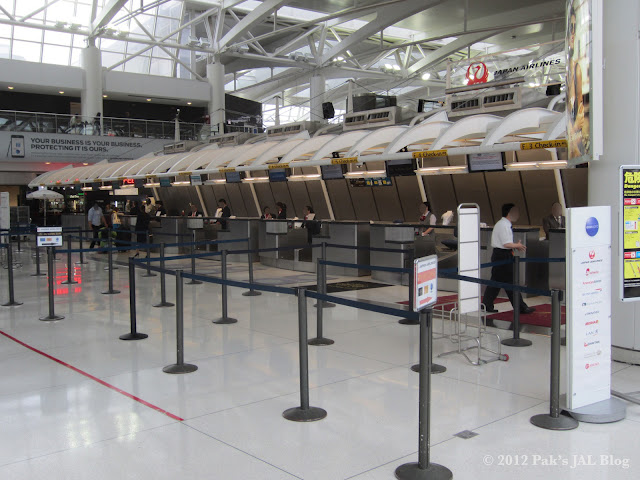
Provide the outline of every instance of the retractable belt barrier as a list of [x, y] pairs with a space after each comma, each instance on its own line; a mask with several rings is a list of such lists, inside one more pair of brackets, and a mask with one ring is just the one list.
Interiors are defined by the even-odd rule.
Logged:
[[327, 243], [326, 246], [328, 248], [349, 249], [354, 250], [365, 250], [379, 252], [404, 253], [411, 253], [414, 251], [411, 249], [400, 249], [380, 247], [359, 246], [332, 244]]
[[320, 263], [324, 265], [331, 266], [356, 269], [376, 271], [380, 271], [398, 273], [412, 273], [413, 271], [407, 268], [393, 267], [377, 266], [361, 264], [352, 264], [348, 263], [338, 262], [323, 260], [319, 260]]

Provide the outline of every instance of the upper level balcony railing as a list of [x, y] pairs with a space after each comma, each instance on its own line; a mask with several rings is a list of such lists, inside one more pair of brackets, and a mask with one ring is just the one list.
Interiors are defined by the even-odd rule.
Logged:
[[[105, 117], [97, 118], [90, 122], [82, 121], [80, 115], [74, 115], [34, 112], [0, 110], [0, 131], [50, 133], [61, 134], [94, 135], [175, 140], [176, 121], [162, 121], [126, 118]], [[180, 140], [192, 140], [203, 141], [212, 135], [210, 124], [179, 122]]]

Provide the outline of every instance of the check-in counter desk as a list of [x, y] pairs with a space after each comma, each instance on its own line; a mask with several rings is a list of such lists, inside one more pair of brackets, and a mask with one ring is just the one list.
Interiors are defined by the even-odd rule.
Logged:
[[306, 229], [302, 228], [295, 228], [295, 225], [302, 221], [286, 220], [259, 220], [259, 242], [260, 248], [278, 248], [300, 246], [304, 248], [289, 249], [278, 251], [260, 252], [260, 262], [265, 265], [294, 271], [315, 272], [315, 265], [308, 241], [308, 233]]
[[[313, 237], [313, 245], [325, 243], [355, 247], [370, 247], [370, 221], [321, 221], [320, 234]], [[327, 253], [328, 260], [337, 262], [364, 265], [369, 265], [370, 257], [370, 252], [366, 249], [328, 248]], [[352, 276], [369, 276], [369, 270], [356, 269], [332, 266], [327, 266], [327, 273], [331, 275]], [[312, 252], [314, 264], [322, 254], [322, 247], [315, 247]]]
[[61, 214], [61, 226], [65, 229], [70, 229], [77, 228], [88, 229], [88, 223], [87, 214]]
[[[527, 252], [519, 254], [521, 258], [527, 257], [536, 257], [540, 254], [545, 257], [540, 250], [541, 247], [539, 238], [540, 230], [536, 227], [512, 227], [514, 243], [520, 242], [527, 248]], [[482, 264], [491, 262], [492, 249], [491, 244], [491, 238], [493, 227], [481, 227], [481, 254], [480, 256]], [[520, 272], [520, 284], [529, 286], [533, 288], [538, 281], [535, 271], [537, 267], [532, 265], [536, 264], [521, 263]], [[489, 280], [491, 276], [491, 268], [482, 268], [481, 278]]]
[[[418, 233], [425, 226], [421, 224], [375, 222], [370, 225], [370, 247], [395, 249], [404, 251], [388, 252], [370, 251], [370, 265], [375, 266], [402, 268], [412, 268], [413, 259], [434, 254], [436, 253], [436, 243], [435, 236], [422, 236]], [[372, 271], [372, 279], [391, 284], [409, 285], [409, 275], [391, 272]]]
[[[225, 218], [226, 228], [217, 230], [217, 240], [237, 240], [250, 239], [249, 245], [245, 242], [222, 243], [218, 245], [218, 250], [236, 250], [257, 249], [259, 244], [259, 229], [261, 220], [256, 218]], [[228, 261], [235, 262], [247, 263], [248, 259], [248, 254], [233, 254], [228, 256]], [[253, 261], [259, 261], [259, 254], [255, 252], [252, 256]]]

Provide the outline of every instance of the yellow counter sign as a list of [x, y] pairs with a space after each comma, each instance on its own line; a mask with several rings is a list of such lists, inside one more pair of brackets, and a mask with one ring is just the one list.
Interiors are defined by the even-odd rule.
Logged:
[[331, 160], [331, 164], [334, 165], [350, 164], [359, 162], [358, 161], [358, 157], [347, 157], [343, 158], [332, 158]]
[[447, 156], [447, 152], [446, 148], [441, 150], [423, 151], [413, 152], [411, 156], [415, 159], [426, 158], [440, 157]]
[[280, 163], [276, 164], [271, 164], [267, 167], [271, 170], [272, 169], [285, 169], [289, 168], [289, 163]]
[[219, 172], [222, 173], [230, 172], [234, 172], [237, 170], [234, 168], [219, 168]]
[[566, 148], [568, 145], [567, 140], [551, 140], [549, 141], [529, 142], [525, 142], [520, 144], [520, 149], [523, 150], [546, 149], [549, 148]]

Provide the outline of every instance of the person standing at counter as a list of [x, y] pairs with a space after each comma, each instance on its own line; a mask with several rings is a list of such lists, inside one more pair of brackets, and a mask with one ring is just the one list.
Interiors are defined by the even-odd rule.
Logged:
[[95, 202], [88, 213], [88, 221], [91, 229], [93, 233], [91, 243], [89, 248], [92, 249], [95, 245], [98, 237], [99, 231], [102, 225], [106, 225], [106, 221], [102, 210], [100, 206]]
[[231, 214], [230, 208], [229, 208], [225, 199], [221, 197], [218, 201], [218, 211], [216, 216], [220, 218], [218, 221], [224, 230], [227, 226], [227, 222], [223, 219], [230, 218]]
[[543, 218], [543, 227], [545, 234], [546, 239], [549, 239], [549, 229], [566, 228], [566, 222], [565, 218], [562, 214], [562, 207], [559, 202], [555, 202], [552, 206], [551, 213]]
[[267, 205], [263, 208], [263, 212], [261, 216], [261, 219], [267, 219], [265, 220], [273, 219], [273, 217], [271, 213], [270, 214], [270, 209]]
[[197, 207], [198, 206], [192, 203], [191, 203], [189, 204], [190, 208], [190, 212], [188, 216], [191, 217], [195, 217], [202, 216], [202, 213], [198, 211]]
[[[502, 206], [502, 218], [496, 224], [493, 229], [491, 239], [491, 245], [493, 249], [491, 258], [491, 262], [496, 262], [511, 259], [514, 255], [513, 251], [526, 252], [526, 247], [519, 241], [514, 244], [513, 237], [512, 224], [519, 219], [519, 209], [512, 203], [507, 203]], [[491, 281], [506, 283], [513, 283], [513, 263], [508, 263], [492, 267]], [[485, 291], [483, 299], [483, 303], [488, 313], [495, 313], [498, 311], [494, 307], [494, 302], [500, 290], [501, 289], [493, 286], [488, 286]], [[527, 306], [524, 302], [520, 292], [515, 293], [520, 296], [520, 313], [527, 314], [534, 312], [535, 308]], [[514, 294], [513, 290], [506, 290], [507, 295], [513, 307]]]
[[277, 219], [286, 219], [287, 217], [287, 205], [281, 202], [277, 202], [276, 205], [278, 211], [277, 215]]
[[307, 205], [305, 206], [303, 211], [304, 215], [303, 228], [307, 228], [307, 239], [309, 244], [311, 244], [313, 235], [316, 235], [320, 233], [320, 226], [319, 222], [315, 220], [315, 213], [312, 207]]
[[[420, 218], [420, 222], [424, 225], [436, 225], [437, 221], [436, 215], [432, 213], [430, 209], [430, 203], [427, 201], [422, 204], [420, 208], [421, 214]], [[434, 234], [434, 228], [425, 228], [421, 233], [422, 236], [430, 236]]]
[[[136, 223], [135, 227], [136, 237], [136, 242], [139, 244], [146, 244], [148, 241], [148, 236], [150, 229], [150, 222], [151, 218], [149, 214], [147, 213], [144, 205], [141, 205], [134, 210], [133, 206], [131, 210], [131, 214], [136, 214]], [[135, 253], [134, 257], [139, 256], [139, 245]]]
[[120, 229], [121, 225], [121, 220], [119, 214], [118, 208], [114, 207], [111, 214], [111, 222], [113, 230]]
[[156, 204], [156, 208], [157, 208], [156, 212], [156, 216], [166, 216], [166, 209], [165, 209], [162, 201], [157, 201]]

